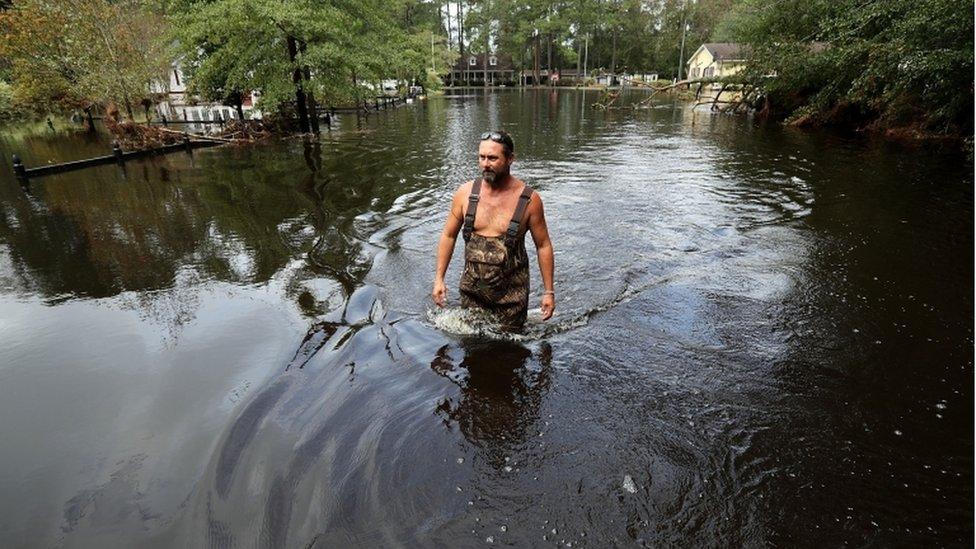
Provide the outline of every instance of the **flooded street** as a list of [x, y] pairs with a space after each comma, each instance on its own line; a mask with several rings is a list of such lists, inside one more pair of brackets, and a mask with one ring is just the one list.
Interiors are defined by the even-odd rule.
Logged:
[[[442, 97], [361, 119], [345, 114], [316, 147], [293, 139], [246, 147], [204, 149], [36, 179], [25, 192], [11, 176], [10, 154], [18, 153], [28, 167], [108, 153], [107, 140], [43, 127], [32, 134], [0, 130], [0, 546], [6, 547], [459, 547], [497, 545], [526, 547], [871, 545], [970, 546], [973, 542], [973, 165], [966, 155], [907, 149], [859, 139], [750, 124], [664, 101], [645, 111], [591, 111], [594, 92], [514, 90]], [[462, 256], [457, 249], [447, 276], [451, 309], [431, 311], [435, 248], [455, 187], [476, 175], [478, 135], [498, 127], [514, 134], [517, 159], [512, 171], [542, 194], [556, 256], [556, 315], [538, 322], [540, 282], [534, 247], [528, 240], [532, 286], [527, 334], [506, 340], [474, 334], [456, 309]]]

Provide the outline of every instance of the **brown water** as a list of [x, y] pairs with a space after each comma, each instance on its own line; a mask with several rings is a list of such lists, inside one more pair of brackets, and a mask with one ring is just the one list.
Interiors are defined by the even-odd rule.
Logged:
[[[595, 112], [584, 107], [597, 97], [573, 91], [509, 91], [434, 100], [361, 119], [342, 117], [317, 148], [292, 139], [250, 147], [206, 149], [35, 180], [26, 192], [9, 176], [12, 151], [30, 165], [105, 153], [106, 141], [62, 129], [0, 134], [0, 546], [161, 547], [632, 546], [971, 545], [973, 541], [973, 167], [963, 156], [754, 125], [664, 102], [642, 112]], [[514, 341], [478, 336], [457, 310], [429, 312], [434, 248], [454, 187], [475, 173], [477, 136], [487, 128], [506, 128], [516, 136], [516, 171], [543, 195], [556, 253], [557, 317]], [[532, 244], [532, 307], [538, 307], [538, 274]], [[448, 274], [454, 301], [460, 268], [456, 258]]]

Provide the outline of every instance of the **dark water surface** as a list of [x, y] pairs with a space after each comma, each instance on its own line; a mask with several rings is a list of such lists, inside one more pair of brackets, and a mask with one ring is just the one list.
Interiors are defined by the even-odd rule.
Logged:
[[[971, 545], [973, 541], [973, 167], [966, 157], [754, 125], [665, 102], [643, 112], [595, 112], [581, 92], [513, 91], [437, 99], [360, 120], [346, 116], [317, 148], [292, 139], [250, 147], [209, 149], [38, 179], [26, 194], [10, 176], [9, 153], [20, 152], [28, 165], [104, 153], [105, 140], [43, 128], [33, 134], [0, 132], [0, 545], [4, 547], [173, 547], [622, 546]], [[542, 192], [556, 253], [557, 316], [516, 341], [474, 336], [456, 310], [429, 314], [434, 247], [455, 185], [475, 173], [477, 134], [501, 126], [516, 135], [518, 173]], [[539, 279], [532, 245], [532, 307], [538, 307]], [[454, 300], [460, 269], [458, 253], [448, 275]]]

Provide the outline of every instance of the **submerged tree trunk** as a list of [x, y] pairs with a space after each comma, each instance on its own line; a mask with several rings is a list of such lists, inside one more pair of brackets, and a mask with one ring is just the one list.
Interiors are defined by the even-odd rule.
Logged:
[[286, 40], [289, 54], [289, 58], [293, 65], [292, 77], [295, 88], [296, 104], [296, 109], [299, 121], [299, 126], [302, 133], [307, 133], [310, 131], [307, 107], [307, 100], [303, 88], [302, 81], [303, 77], [302, 72], [296, 62], [297, 52], [297, 43], [294, 37], [288, 36]]
[[[317, 110], [317, 106], [311, 86], [310, 73], [310, 69], [307, 64], [303, 68], [303, 73], [304, 79], [308, 86], [306, 93], [310, 122], [310, 129], [317, 134], [320, 132], [319, 122]], [[302, 42], [300, 46], [300, 50], [304, 56], [306, 49], [306, 43]]]

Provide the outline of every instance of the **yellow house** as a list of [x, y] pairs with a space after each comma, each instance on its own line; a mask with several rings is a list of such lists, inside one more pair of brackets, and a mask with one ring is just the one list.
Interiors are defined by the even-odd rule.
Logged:
[[748, 50], [746, 46], [734, 43], [704, 43], [690, 57], [687, 62], [687, 79], [692, 80], [706, 78], [714, 78], [731, 76], [745, 68]]

